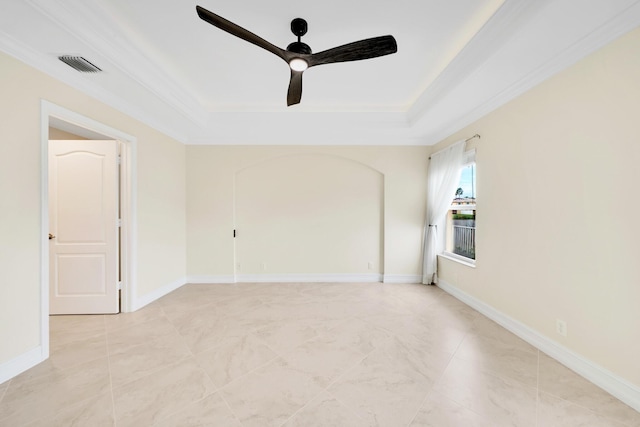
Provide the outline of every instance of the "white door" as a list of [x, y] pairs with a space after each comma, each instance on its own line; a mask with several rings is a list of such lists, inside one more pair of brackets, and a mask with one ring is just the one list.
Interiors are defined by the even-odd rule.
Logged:
[[118, 190], [117, 141], [88, 140], [72, 141], [50, 140], [49, 147], [50, 289], [50, 314], [91, 314], [119, 312], [118, 283]]

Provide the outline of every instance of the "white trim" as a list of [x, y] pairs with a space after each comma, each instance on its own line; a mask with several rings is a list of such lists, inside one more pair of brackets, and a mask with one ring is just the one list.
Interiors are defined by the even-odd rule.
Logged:
[[[500, 7], [446, 67], [437, 78], [419, 97], [408, 110], [407, 119], [411, 125], [421, 120], [425, 115], [431, 109], [479, 68], [479, 65], [484, 63], [503, 47], [520, 29], [527, 21], [550, 2], [549, 0], [541, 0], [533, 2], [525, 0], [507, 0]], [[436, 144], [433, 142], [426, 145]]]
[[238, 283], [268, 283], [291, 282], [314, 283], [361, 283], [382, 282], [382, 274], [238, 274], [236, 277]]
[[438, 256], [461, 264], [469, 267], [474, 268], [476, 267], [475, 260], [458, 255], [454, 253], [448, 252], [444, 252], [438, 255]]
[[[640, 3], [636, 2], [612, 19], [593, 31], [589, 32], [586, 36], [569, 46], [561, 52], [500, 92], [495, 94], [446, 126], [441, 126], [440, 130], [428, 136], [424, 141], [425, 145], [433, 145], [445, 139], [458, 131], [471, 124], [550, 78], [556, 74], [564, 70], [613, 41], [637, 27], [640, 19]], [[429, 107], [429, 104], [412, 114], [412, 123], [421, 119]], [[417, 110], [416, 103], [411, 110]]]
[[48, 358], [48, 350], [46, 355], [42, 346], [38, 346], [24, 353], [19, 356], [0, 365], [0, 384], [5, 382], [42, 362]]
[[77, 4], [73, 6], [67, 5], [64, 0], [26, 0], [29, 4], [49, 19], [68, 32], [78, 40], [82, 40], [93, 48], [128, 77], [176, 110], [186, 118], [201, 126], [207, 124], [207, 113], [193, 96], [176, 84], [172, 78], [162, 68], [147, 59], [146, 55], [138, 49], [124, 37], [113, 37], [112, 29], [117, 28], [119, 23], [113, 20], [108, 12], [102, 9], [99, 4]]
[[133, 297], [136, 293], [137, 229], [136, 191], [137, 183], [137, 164], [136, 160], [137, 146], [137, 139], [133, 136], [53, 103], [46, 100], [41, 100], [41, 115], [40, 119], [41, 133], [41, 256], [40, 264], [41, 268], [41, 345], [46, 358], [49, 353], [49, 245], [47, 238], [49, 225], [48, 200], [48, 145], [49, 117], [53, 117], [123, 142], [122, 149], [123, 161], [121, 167], [122, 184], [123, 192], [121, 193], [122, 245], [121, 267], [122, 271], [122, 312], [133, 311]]
[[22, 42], [15, 39], [0, 30], [0, 50], [36, 69], [111, 107], [185, 144], [188, 138], [186, 132], [170, 125], [155, 115], [138, 106], [134, 105], [102, 87], [92, 84], [89, 80], [79, 77], [77, 72], [63, 68], [52, 66], [49, 59]]
[[186, 278], [183, 277], [170, 283], [147, 294], [139, 298], [135, 298], [132, 302], [132, 311], [138, 310], [172, 292], [179, 288], [187, 283]]
[[49, 244], [48, 240], [49, 226], [49, 213], [48, 209], [49, 205], [48, 172], [48, 148], [49, 118], [52, 107], [47, 101], [41, 101], [40, 124], [41, 145], [40, 206], [41, 210], [40, 217], [41, 220], [40, 239], [40, 344], [43, 360], [49, 357], [49, 258]]
[[411, 284], [422, 283], [422, 275], [400, 274], [384, 274], [383, 279], [383, 283]]
[[206, 276], [200, 275], [202, 276], [187, 276], [186, 283], [191, 284], [231, 284], [235, 283], [235, 279], [234, 275], [218, 275]]
[[640, 387], [633, 384], [619, 377], [613, 373], [547, 337], [476, 298], [457, 288], [444, 280], [440, 280], [437, 286], [443, 290], [497, 323], [535, 347], [585, 378], [636, 410], [640, 412]]

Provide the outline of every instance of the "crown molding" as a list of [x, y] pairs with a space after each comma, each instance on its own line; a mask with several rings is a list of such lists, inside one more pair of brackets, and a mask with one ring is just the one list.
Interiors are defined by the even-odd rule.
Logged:
[[147, 113], [140, 108], [132, 105], [121, 98], [93, 83], [86, 81], [79, 76], [77, 72], [60, 67], [53, 66], [50, 60], [37, 51], [1, 31], [0, 32], [0, 51], [1, 51], [83, 93], [98, 100], [111, 107], [183, 143], [187, 140], [186, 134], [166, 125], [163, 121]]
[[[185, 144], [203, 145], [431, 145], [439, 142], [632, 29], [640, 25], [640, 0], [612, 0], [610, 5], [590, 1], [590, 9], [581, 7], [580, 0], [553, 1], [507, 0], [436, 79], [406, 111], [263, 111], [209, 112], [163, 70], [156, 66], [124, 37], [115, 17], [104, 10], [97, 0], [85, 0], [80, 7], [65, 5], [65, 0], [26, 0], [26, 7], [36, 8], [45, 18], [84, 44], [113, 67], [113, 71], [141, 89], [137, 101], [134, 94], [119, 93], [60, 65], [56, 59], [0, 31], [0, 49], [31, 66]], [[526, 64], [517, 63], [521, 43], [523, 51], [531, 52], [533, 56], [519, 56]], [[534, 37], [548, 25], [547, 35], [540, 41]], [[598, 16], [607, 7], [612, 11], [611, 19]], [[567, 22], [568, 10], [580, 12], [571, 22]], [[553, 38], [558, 33], [555, 51], [549, 51]], [[516, 64], [506, 63], [512, 56], [516, 55]]]
[[428, 88], [423, 92], [407, 111], [407, 120], [413, 125], [429, 110], [435, 107], [439, 101], [454, 89], [504, 45], [518, 30], [522, 24], [547, 4], [550, 0], [506, 0], [503, 4], [481, 29], [465, 46]]
[[62, 0], [26, 0], [26, 2], [36, 9], [46, 17], [56, 23], [76, 38], [90, 45], [128, 77], [166, 103], [192, 122], [201, 126], [206, 124], [207, 113], [197, 100], [181, 87], [159, 67], [152, 62], [129, 40], [124, 37], [122, 32], [118, 31], [119, 25], [98, 2], [89, 0], [82, 4], [82, 8], [75, 5], [72, 11]]
[[503, 105], [530, 90], [559, 72], [564, 70], [589, 55], [630, 31], [640, 26], [640, 1], [636, 1], [613, 18], [568, 47], [511, 85], [435, 132], [424, 136], [424, 143], [429, 146], [440, 142], [451, 135], [476, 121]]

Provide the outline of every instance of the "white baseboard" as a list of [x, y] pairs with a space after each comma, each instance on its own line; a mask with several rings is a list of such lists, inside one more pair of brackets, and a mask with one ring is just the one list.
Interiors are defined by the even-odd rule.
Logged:
[[385, 274], [383, 280], [384, 283], [394, 283], [411, 284], [422, 283], [422, 275], [394, 274]]
[[186, 278], [181, 278], [162, 287], [141, 297], [135, 298], [132, 305], [132, 311], [136, 311], [170, 293], [179, 288], [187, 283]]
[[1, 384], [29, 369], [42, 362], [46, 359], [43, 353], [43, 348], [39, 346], [15, 358], [0, 365], [0, 384]]
[[272, 283], [285, 282], [289, 283], [293, 282], [310, 283], [338, 283], [342, 282], [355, 283], [360, 283], [379, 282], [383, 279], [381, 274], [272, 274], [248, 274], [246, 275], [237, 275], [235, 280], [239, 283]]
[[235, 283], [235, 279], [234, 275], [213, 275], [209, 276], [187, 276], [186, 283], [193, 284], [230, 284]]
[[450, 284], [444, 280], [440, 280], [437, 286], [443, 290], [502, 326], [519, 337], [585, 378], [636, 410], [640, 412], [640, 387], [628, 382], [602, 367], [565, 347], [505, 314]]

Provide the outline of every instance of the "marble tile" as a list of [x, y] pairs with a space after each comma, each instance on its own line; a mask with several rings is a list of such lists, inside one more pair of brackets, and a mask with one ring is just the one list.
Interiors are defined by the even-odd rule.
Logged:
[[568, 426], [575, 427], [624, 427], [628, 425], [614, 420], [598, 414], [588, 409], [545, 393], [540, 393], [538, 409], [538, 426], [545, 427], [564, 427]]
[[57, 368], [64, 369], [70, 368], [89, 361], [106, 357], [107, 355], [107, 346], [106, 333], [102, 333], [97, 335], [88, 337], [82, 340], [73, 341], [62, 344], [55, 340], [50, 344], [50, 356], [49, 360], [51, 364]]
[[199, 365], [219, 388], [276, 358], [278, 356], [272, 350], [261, 341], [251, 334], [243, 336], [235, 337], [227, 337], [221, 338], [212, 349], [198, 354], [195, 357]]
[[138, 345], [143, 342], [174, 336], [175, 332], [175, 327], [165, 318], [158, 319], [149, 321], [138, 324], [135, 327], [112, 330], [107, 333], [107, 340], [108, 350], [110, 354], [126, 351]]
[[416, 338], [428, 344], [433, 348], [438, 348], [446, 352], [452, 353], [456, 351], [466, 335], [466, 332], [460, 329], [445, 325], [436, 325], [430, 322], [412, 315], [399, 315], [394, 316], [370, 316], [361, 319], [367, 322], [387, 330], [396, 335]]
[[477, 320], [482, 317], [480, 313], [465, 305], [453, 304], [442, 304], [440, 299], [437, 304], [430, 305], [426, 311], [420, 313], [422, 321], [436, 328], [451, 327], [466, 332], [472, 329]]
[[577, 426], [640, 427], [640, 414], [437, 287], [413, 284], [288, 283], [260, 284], [186, 285], [135, 313], [113, 315], [50, 316], [50, 358], [0, 386], [0, 426], [92, 425], [103, 426], [275, 426], [519, 426], [530, 427]]
[[[31, 368], [15, 377], [10, 381], [14, 383], [14, 387], [18, 383], [23, 383], [31, 381], [41, 377], [46, 377], [58, 373], [63, 370], [53, 364], [50, 358], [49, 358]], [[6, 382], [5, 385], [9, 385], [9, 382]], [[0, 398], [0, 403], [2, 400]]]
[[223, 396], [244, 427], [261, 427], [280, 426], [309, 401], [323, 390], [315, 384], [311, 376], [293, 369], [282, 360], [278, 359], [225, 386], [220, 390]]
[[163, 419], [206, 397], [215, 391], [215, 386], [207, 376], [192, 358], [189, 358], [147, 376], [113, 389], [115, 418], [118, 427], [150, 425]]
[[74, 404], [58, 412], [51, 416], [47, 416], [27, 425], [27, 427], [56, 427], [60, 426], [71, 427], [98, 426], [102, 427], [115, 426], [113, 415], [113, 405], [111, 391], [109, 391], [88, 399], [77, 404]]
[[225, 316], [241, 314], [248, 312], [252, 312], [263, 305], [263, 301], [259, 296], [245, 295], [236, 295], [228, 297], [221, 298], [215, 301], [214, 304], [218, 313]]
[[485, 419], [478, 414], [445, 397], [432, 393], [428, 397], [423, 405], [409, 426], [410, 427], [492, 427], [496, 424]]
[[71, 405], [101, 394], [110, 387], [108, 366], [107, 359], [105, 358], [82, 364], [67, 370], [54, 370], [48, 375], [39, 376], [34, 379], [18, 376], [12, 380], [0, 405], [0, 425], [12, 426], [25, 424], [46, 416], [50, 416]]
[[519, 350], [537, 353], [537, 349], [517, 336], [493, 321], [481, 315], [474, 323], [470, 332], [475, 335], [484, 337], [507, 346], [518, 348]]
[[163, 308], [166, 317], [178, 330], [197, 325], [199, 320], [203, 320], [211, 318], [221, 318], [214, 303], [208, 303], [203, 305], [196, 305], [188, 309], [168, 310], [164, 307]]
[[366, 284], [333, 283], [307, 283], [300, 287], [299, 291], [302, 295], [306, 295], [318, 298], [322, 298], [335, 300], [348, 295], [352, 294], [357, 291], [359, 287], [366, 286]]
[[452, 355], [433, 348], [418, 340], [393, 336], [384, 346], [375, 350], [356, 366], [341, 377], [326, 390], [368, 422], [374, 425], [385, 426], [407, 425], [419, 409], [424, 399], [445, 369]]
[[285, 321], [268, 324], [255, 330], [255, 335], [265, 342], [268, 346], [280, 355], [286, 354], [305, 342], [315, 337], [326, 328], [322, 323], [315, 320], [303, 320], [299, 321]]
[[525, 384], [531, 387], [537, 387], [538, 375], [538, 353], [526, 350], [522, 350], [520, 346], [514, 346], [495, 339], [473, 334], [468, 334], [454, 355], [458, 358], [474, 362], [477, 367], [483, 370], [490, 371], [496, 375], [516, 380]]
[[106, 333], [106, 328], [104, 319], [104, 315], [76, 315], [72, 316], [50, 316], [50, 345], [52, 350], [70, 345], [74, 343], [80, 343], [86, 340], [99, 337], [104, 337]]
[[308, 374], [313, 377], [315, 383], [322, 388], [326, 388], [330, 384], [346, 371], [361, 361], [366, 353], [363, 353], [357, 346], [351, 345], [352, 341], [351, 336], [345, 335], [324, 333], [307, 341], [283, 356], [289, 365], [293, 368], [301, 372]]
[[450, 353], [410, 336], [406, 336], [397, 335], [389, 338], [385, 344], [370, 354], [363, 362], [363, 366], [370, 366], [379, 369], [383, 371], [389, 367], [395, 371], [402, 370], [413, 377], [414, 372], [422, 376], [425, 383], [431, 385], [440, 379], [448, 365], [452, 356]]
[[198, 427], [202, 426], [225, 427], [243, 427], [230, 410], [227, 404], [222, 398], [219, 393], [215, 393], [187, 406], [182, 410], [155, 424], [156, 427]]
[[529, 427], [535, 427], [535, 417], [537, 393], [536, 389], [511, 379], [496, 376], [480, 369], [476, 362], [459, 359], [454, 357], [444, 374], [434, 389], [434, 393], [444, 396], [500, 426]]
[[239, 337], [247, 334], [249, 329], [246, 325], [241, 322], [236, 318], [225, 316], [211, 310], [204, 310], [191, 313], [187, 316], [183, 316], [178, 320], [172, 321], [182, 338], [193, 353], [197, 354], [211, 349], [218, 345], [223, 338], [228, 337]]
[[421, 311], [435, 303], [439, 302], [443, 294], [443, 293], [439, 288], [420, 284], [383, 284], [383, 291], [387, 298], [396, 300], [404, 303], [408, 305], [408, 307], [413, 307]]
[[413, 373], [413, 375], [402, 369], [395, 370], [390, 367], [384, 369], [374, 366], [361, 364], [347, 373], [326, 390], [352, 410], [369, 424], [379, 426], [390, 426], [407, 425], [420, 406], [424, 398], [431, 389], [431, 384], [427, 382], [419, 374]]
[[165, 317], [165, 315], [159, 303], [153, 303], [134, 312], [114, 314], [115, 315], [105, 315], [104, 317], [106, 330], [111, 331], [123, 328], [131, 328], [138, 324], [154, 320]]
[[121, 349], [117, 348], [113, 349], [109, 357], [112, 387], [118, 387], [162, 369], [190, 356], [191, 352], [177, 332], [173, 332], [173, 334], [167, 335], [154, 340], [147, 340], [143, 341], [138, 345]]
[[6, 391], [8, 387], [11, 380], [8, 380], [1, 384], [0, 385], [0, 403], [1, 403], [4, 397]]
[[336, 426], [365, 427], [373, 425], [361, 418], [351, 411], [329, 394], [325, 392], [310, 402], [285, 423], [282, 427], [327, 427]]
[[193, 285], [186, 285], [156, 301], [162, 309], [166, 316], [170, 318], [174, 315], [195, 310], [199, 310], [208, 307], [214, 307], [216, 298], [214, 294], [204, 287], [200, 287]]
[[277, 303], [283, 301], [295, 301], [300, 297], [299, 284], [291, 283], [239, 283], [237, 285], [239, 289], [239, 296], [245, 298], [256, 298], [261, 302], [266, 304], [273, 303]]
[[348, 345], [355, 348], [364, 355], [368, 354], [373, 350], [386, 344], [391, 336], [390, 332], [372, 325], [358, 318], [351, 318], [326, 331], [325, 334], [330, 334], [344, 341]]
[[51, 315], [49, 318], [49, 326], [51, 334], [55, 334], [60, 331], [64, 333], [64, 336], [71, 336], [75, 333], [105, 333], [106, 329], [104, 321], [104, 315]]
[[640, 425], [640, 413], [631, 408], [606, 392], [545, 354], [540, 353], [539, 377], [539, 390], [589, 409], [601, 415], [627, 425]]

